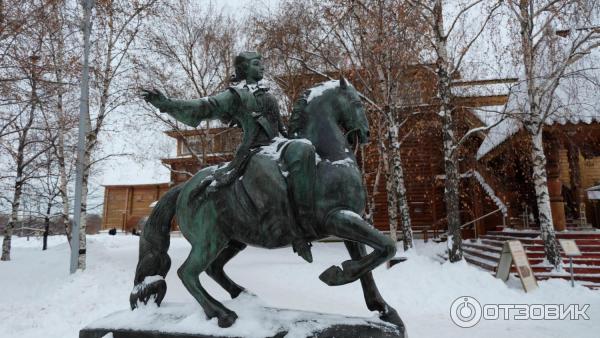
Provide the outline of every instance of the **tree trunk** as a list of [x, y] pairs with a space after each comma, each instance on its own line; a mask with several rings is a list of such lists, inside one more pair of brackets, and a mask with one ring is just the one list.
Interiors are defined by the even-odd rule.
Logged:
[[367, 209], [366, 218], [367, 222], [374, 226], [374, 213], [376, 209], [376, 204], [375, 197], [378, 193], [378, 191], [377, 187], [379, 183], [380, 175], [381, 170], [382, 170], [381, 166], [378, 166], [375, 176], [375, 177], [371, 194], [368, 197]]
[[413, 238], [411, 222], [405, 184], [401, 156], [398, 127], [396, 126], [389, 128], [389, 138], [391, 154], [391, 168], [393, 184], [392, 186], [395, 190], [394, 193], [397, 197], [397, 203], [394, 208], [399, 208], [402, 223], [403, 243], [403, 247], [405, 251], [413, 247]]
[[[374, 200], [373, 195], [376, 194], [376, 189], [372, 190], [372, 194], [369, 194], [368, 189], [365, 189], [366, 195], [365, 204], [366, 202], [366, 208], [364, 216], [364, 220], [368, 222], [369, 224], [374, 225], [373, 216], [374, 206], [373, 204]], [[360, 146], [360, 161], [362, 177], [363, 186], [366, 188], [368, 184], [366, 173], [367, 158], [365, 152], [366, 146]], [[377, 181], [377, 177], [379, 174], [377, 171], [375, 181]], [[377, 170], [379, 171], [379, 167]]]
[[[68, 119], [64, 112], [63, 95], [59, 92], [57, 99], [57, 108], [59, 124], [58, 128], [57, 143], [55, 149], [59, 171], [59, 188], [62, 204], [62, 210], [60, 216], [69, 245], [71, 244], [71, 235], [69, 227], [69, 211], [68, 180], [67, 172], [68, 172], [65, 150], [65, 136], [67, 132], [66, 124]], [[62, 81], [62, 73], [57, 71], [57, 81]]]
[[448, 255], [451, 262], [456, 262], [462, 260], [462, 241], [460, 225], [459, 204], [459, 167], [457, 149], [457, 143], [454, 133], [453, 109], [452, 105], [451, 80], [451, 75], [452, 71], [449, 64], [447, 40], [448, 38], [444, 30], [443, 3], [441, 0], [436, 0], [433, 13], [434, 25], [435, 48], [437, 56], [436, 65], [437, 91], [440, 102], [440, 113], [442, 116], [442, 138], [444, 157], [444, 168], [446, 177], [445, 184], [445, 202], [449, 236], [449, 251]]
[[69, 217], [69, 201], [68, 190], [67, 167], [64, 150], [65, 146], [64, 135], [65, 131], [60, 127], [58, 138], [58, 147], [57, 152], [58, 156], [59, 172], [60, 179], [59, 184], [59, 190], [61, 198], [62, 204], [62, 208], [60, 216], [61, 221], [70, 246], [71, 243], [71, 237]]
[[[60, 221], [63, 226], [69, 245], [71, 245], [71, 236], [69, 220], [69, 213], [70, 207], [68, 191], [68, 163], [65, 152], [66, 143], [65, 139], [71, 125], [69, 118], [64, 110], [64, 96], [62, 91], [57, 92], [57, 105], [56, 110], [59, 123], [57, 130], [57, 142], [54, 148], [59, 170], [59, 193], [61, 198], [62, 208], [60, 215]], [[55, 68], [55, 75], [57, 83], [63, 83], [66, 64], [65, 59], [65, 38], [62, 30], [56, 31], [56, 51], [54, 55]], [[53, 15], [60, 17], [62, 8], [59, 3], [54, 9]]]
[[368, 205], [368, 213], [367, 217], [370, 224], [374, 225], [374, 215], [376, 208], [376, 199], [375, 199], [379, 192], [379, 185], [381, 177], [382, 170], [385, 170], [384, 165], [387, 161], [383, 158], [388, 155], [384, 154], [385, 148], [382, 141], [378, 140], [379, 145], [378, 147], [378, 151], [380, 158], [372, 188], [372, 192], [370, 196], [369, 195], [370, 202]]
[[52, 203], [51, 199], [47, 204], [47, 208], [44, 220], [44, 225], [43, 242], [43, 246], [42, 250], [47, 250], [47, 242], [49, 233], [50, 223], [50, 216]]
[[414, 247], [413, 238], [413, 234], [408, 203], [405, 184], [404, 180], [404, 176], [402, 166], [400, 165], [397, 175], [398, 182], [397, 186], [398, 190], [398, 198], [399, 206], [401, 217], [402, 225], [403, 241], [403, 245], [404, 251]]
[[[16, 171], [16, 177], [14, 187], [14, 193], [11, 205], [11, 215], [10, 220], [4, 230], [4, 235], [2, 249], [1, 261], [10, 261], [11, 242], [13, 230], [18, 217], [18, 212], [20, 207], [22, 191], [25, 181], [24, 176], [25, 158], [26, 143], [27, 143], [29, 131], [33, 124], [34, 120], [34, 116], [37, 100], [36, 91], [37, 89], [35, 80], [32, 81], [31, 96], [31, 105], [27, 122], [21, 129], [19, 137], [17, 150], [15, 159]], [[32, 79], [36, 79], [33, 75]]]
[[386, 188], [387, 196], [388, 218], [391, 239], [395, 242], [397, 241], [397, 232], [398, 216], [397, 209], [398, 205], [397, 192], [396, 182], [393, 178], [393, 174], [392, 169], [388, 166], [386, 173]]
[[7, 225], [4, 229], [4, 234], [2, 249], [2, 255], [0, 258], [1, 261], [10, 261], [11, 243], [13, 231], [18, 218], [18, 213], [20, 206], [22, 191], [22, 183], [19, 174], [15, 183], [13, 200], [11, 204], [11, 214], [10, 219]]
[[552, 219], [550, 200], [547, 182], [546, 159], [543, 148], [542, 135], [541, 130], [536, 134], [531, 135], [532, 139], [532, 163], [534, 184], [538, 209], [541, 236], [544, 242], [544, 249], [546, 257], [550, 263], [557, 269], [561, 263], [561, 257], [557, 242]]
[[[86, 230], [87, 224], [86, 220], [87, 216], [87, 203], [89, 179], [89, 176], [91, 168], [91, 147], [86, 149], [84, 157], [82, 181], [81, 210], [79, 233], [79, 246], [78, 265], [78, 269], [85, 270], [86, 266]], [[96, 140], [95, 135], [90, 134], [87, 139], [88, 139], [89, 144], [95, 145]], [[90, 137], [94, 140], [89, 141]]]
[[521, 39], [521, 45], [523, 57], [523, 64], [525, 71], [525, 78], [527, 86], [528, 104], [528, 116], [524, 123], [525, 128], [530, 132], [532, 142], [531, 159], [532, 164], [534, 185], [539, 218], [541, 236], [544, 242], [544, 249], [547, 260], [551, 264], [558, 269], [561, 263], [561, 259], [553, 224], [552, 217], [550, 199], [547, 182], [546, 159], [544, 152], [543, 145], [542, 133], [544, 121], [542, 119], [542, 108], [540, 104], [539, 82], [535, 73], [535, 67], [533, 31], [534, 24], [533, 17], [533, 4], [525, 0], [521, 0], [519, 4], [520, 13]]
[[459, 165], [457, 160], [457, 156], [453, 152], [454, 139], [452, 127], [453, 125], [450, 111], [444, 114], [443, 133], [444, 155], [444, 161], [446, 178], [445, 183], [445, 202], [448, 225], [448, 230], [451, 240], [450, 244], [449, 261], [454, 262], [462, 260], [462, 238], [460, 226], [459, 201], [460, 178], [459, 173]]
[[[388, 217], [388, 221], [390, 228], [390, 236], [394, 242], [398, 242], [398, 187], [396, 186], [397, 182], [395, 178], [394, 165], [394, 160], [390, 161], [386, 153], [384, 157], [385, 174], [386, 178], [385, 188], [387, 195]], [[395, 123], [392, 121], [388, 123], [388, 138], [390, 141], [390, 148], [393, 146], [391, 141], [394, 134], [394, 130], [398, 128]], [[397, 130], [396, 132], [396, 136], [398, 134]]]

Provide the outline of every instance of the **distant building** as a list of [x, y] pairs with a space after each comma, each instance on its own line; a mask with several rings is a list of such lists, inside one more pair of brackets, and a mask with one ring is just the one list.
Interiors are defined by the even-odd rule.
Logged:
[[170, 181], [166, 183], [126, 185], [105, 185], [104, 203], [102, 229], [109, 229], [114, 228], [130, 232], [134, 229], [140, 230], [139, 222], [149, 215], [155, 202], [171, 187], [184, 182], [200, 169], [208, 166], [225, 162], [231, 160], [237, 146], [241, 139], [241, 130], [233, 128], [219, 127], [203, 130], [166, 131], [167, 135], [174, 138], [177, 142], [175, 158], [161, 159], [171, 170]]
[[155, 184], [127, 185], [105, 185], [104, 203], [102, 223], [102, 229], [109, 229], [113, 228], [130, 232], [134, 229], [138, 229], [138, 224], [142, 218], [149, 215], [154, 202], [158, 200], [170, 187], [170, 183], [159, 183]]

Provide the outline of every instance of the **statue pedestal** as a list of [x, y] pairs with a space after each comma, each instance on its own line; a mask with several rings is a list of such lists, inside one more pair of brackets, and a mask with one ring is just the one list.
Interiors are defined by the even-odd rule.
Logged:
[[231, 328], [219, 328], [215, 319], [208, 321], [205, 317], [200, 307], [196, 304], [188, 304], [166, 303], [159, 307], [149, 305], [132, 311], [128, 310], [120, 311], [107, 316], [88, 325], [80, 331], [79, 338], [208, 338], [235, 337], [272, 338], [295, 337], [334, 338], [353, 337], [386, 338], [404, 338], [403, 334], [398, 331], [395, 326], [375, 318], [361, 318], [301, 311], [270, 308], [254, 305], [248, 307], [240, 306], [230, 306], [240, 316]]

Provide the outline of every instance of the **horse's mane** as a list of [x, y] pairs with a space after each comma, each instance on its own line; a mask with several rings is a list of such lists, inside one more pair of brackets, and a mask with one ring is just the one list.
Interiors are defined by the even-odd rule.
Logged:
[[[308, 117], [308, 113], [307, 108], [311, 99], [311, 92], [320, 87], [324, 87], [323, 93], [330, 89], [334, 89], [339, 87], [339, 81], [334, 80], [322, 82], [307, 89], [303, 93], [295, 102], [293, 106], [291, 116], [289, 122], [289, 132], [292, 137], [296, 133], [300, 133], [306, 125]], [[337, 86], [328, 86], [326, 85], [333, 82], [337, 82]]]

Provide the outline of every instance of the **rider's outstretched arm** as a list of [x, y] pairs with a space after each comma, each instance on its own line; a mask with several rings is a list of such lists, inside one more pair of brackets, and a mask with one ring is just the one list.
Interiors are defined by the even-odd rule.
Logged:
[[162, 100], [157, 106], [161, 112], [169, 114], [177, 120], [189, 126], [194, 127], [198, 126], [203, 120], [220, 119], [225, 120], [229, 119], [229, 114], [234, 98], [233, 94], [229, 91], [225, 91], [217, 95], [194, 100], [188, 100], [170, 99]]

